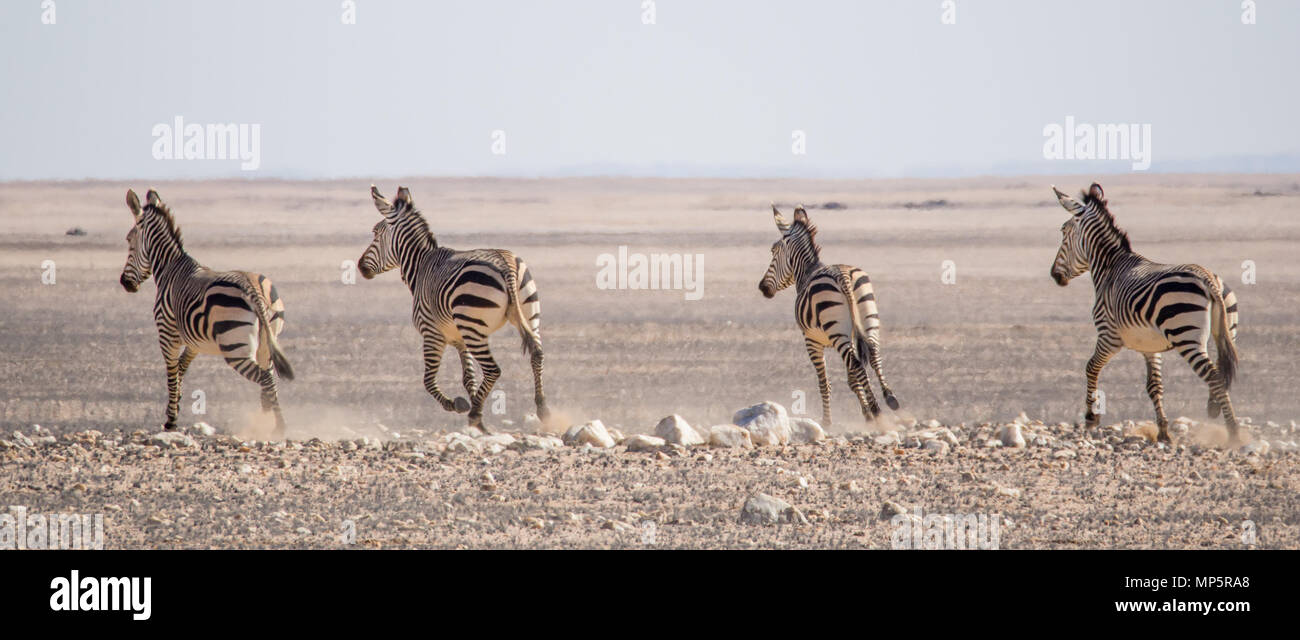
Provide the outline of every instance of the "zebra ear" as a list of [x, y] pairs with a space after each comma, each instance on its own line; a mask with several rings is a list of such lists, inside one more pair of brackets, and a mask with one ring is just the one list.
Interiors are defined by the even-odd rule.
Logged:
[[786, 221], [773, 202], [772, 206], [772, 210], [777, 228], [783, 233], [787, 232], [790, 227], [790, 223]]
[[1093, 182], [1089, 190], [1089, 197], [1092, 199], [1100, 202], [1104, 200], [1104, 193], [1100, 184], [1096, 182]]
[[158, 193], [153, 189], [149, 189], [146, 195], [146, 204], [150, 206], [157, 207], [162, 206], [163, 203]]
[[1062, 192], [1053, 185], [1051, 186], [1058, 200], [1062, 207], [1074, 215], [1079, 215], [1083, 213], [1085, 209], [1084, 205], [1077, 200]]
[[403, 186], [399, 186], [396, 198], [393, 205], [398, 208], [402, 208], [406, 209], [413, 208], [413, 200], [409, 190]]
[[371, 187], [371, 196], [376, 208], [380, 214], [387, 216], [393, 211], [393, 207], [383, 195], [379, 191], [376, 186], [372, 184]]
[[133, 190], [129, 189], [126, 195], [126, 203], [132, 214], [134, 219], [138, 219], [142, 213], [139, 198]]
[[801, 223], [806, 226], [811, 225], [806, 211], [802, 205], [800, 205], [795, 208], [794, 215], [795, 222]]

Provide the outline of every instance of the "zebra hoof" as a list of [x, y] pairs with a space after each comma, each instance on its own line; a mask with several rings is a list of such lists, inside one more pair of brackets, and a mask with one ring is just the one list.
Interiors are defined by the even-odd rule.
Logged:
[[888, 394], [885, 399], [887, 404], [891, 410], [898, 410], [901, 406], [898, 400], [891, 394]]
[[468, 400], [463, 397], [458, 397], [454, 400], [453, 405], [454, 411], [458, 413], [464, 413], [468, 412], [471, 406]]
[[539, 406], [537, 410], [537, 416], [540, 420], [544, 422], [549, 420], [551, 414], [548, 408], [544, 406]]
[[173, 420], [172, 422], [168, 422], [163, 425], [163, 429], [166, 431], [173, 431], [177, 429], [177, 425]]
[[1207, 401], [1207, 413], [1210, 418], [1217, 418], [1220, 414], [1221, 409], [1218, 403], [1212, 398]]

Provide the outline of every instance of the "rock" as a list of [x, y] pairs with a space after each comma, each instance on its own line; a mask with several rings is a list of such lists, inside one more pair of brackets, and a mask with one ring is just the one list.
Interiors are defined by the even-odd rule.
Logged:
[[563, 441], [556, 437], [550, 436], [525, 435], [511, 443], [508, 448], [513, 450], [522, 452], [529, 451], [549, 451], [558, 449], [564, 446]]
[[197, 422], [191, 428], [191, 430], [196, 433], [205, 436], [211, 436], [216, 433], [216, 429], [207, 423], [205, 422]]
[[665, 439], [658, 437], [638, 434], [627, 438], [621, 443], [631, 452], [641, 452], [658, 451], [667, 444]]
[[811, 419], [799, 417], [790, 420], [791, 442], [803, 444], [815, 443], [823, 440], [826, 436], [824, 429], [815, 421]]
[[750, 432], [734, 425], [716, 425], [710, 429], [709, 444], [714, 447], [731, 448], [754, 448]]
[[1269, 442], [1261, 439], [1257, 439], [1240, 447], [1239, 451], [1244, 455], [1253, 455], [1264, 456], [1268, 453], [1270, 446]]
[[515, 439], [512, 435], [505, 433], [494, 433], [496, 434], [486, 435], [477, 438], [480, 448], [485, 452], [491, 454], [499, 453], [514, 444]]
[[13, 431], [13, 438], [14, 442], [21, 446], [30, 448], [35, 446], [35, 444], [29, 437], [18, 431]]
[[176, 447], [191, 447], [195, 446], [194, 440], [187, 435], [179, 432], [172, 431], [153, 434], [150, 439], [150, 442], [165, 448]]
[[782, 523], [799, 524], [807, 524], [808, 520], [799, 510], [783, 500], [762, 493], [758, 493], [750, 496], [743, 505], [740, 515], [739, 522], [743, 524], [760, 525], [769, 525]]
[[662, 419], [654, 428], [654, 435], [663, 439], [668, 443], [689, 446], [701, 445], [706, 443], [705, 439], [679, 415], [675, 414]]
[[942, 425], [937, 419], [931, 419], [923, 423], [926, 428], [933, 429], [939, 429]]
[[885, 501], [882, 505], [880, 515], [881, 520], [888, 520], [897, 515], [905, 513], [906, 509], [901, 505], [892, 501]]
[[733, 416], [733, 423], [745, 430], [750, 432], [752, 440], [755, 445], [770, 445], [774, 446], [788, 444], [791, 438], [791, 429], [788, 415], [784, 407], [776, 403], [764, 402], [737, 411]]
[[938, 437], [945, 442], [951, 447], [956, 447], [960, 445], [959, 441], [953, 432], [947, 428], [943, 428], [938, 433]]
[[462, 433], [456, 432], [443, 437], [446, 442], [444, 451], [449, 454], [473, 453], [477, 453], [482, 449], [474, 437]]
[[626, 438], [623, 433], [619, 429], [615, 428], [607, 428], [607, 432], [610, 436], [616, 445], [622, 444]]
[[922, 447], [923, 450], [934, 452], [937, 457], [942, 457], [947, 454], [950, 446], [946, 441], [939, 439], [934, 439], [932, 440], [927, 440]]
[[563, 439], [564, 443], [570, 446], [580, 446], [588, 444], [598, 448], [610, 448], [616, 446], [616, 441], [600, 420], [594, 420], [584, 424], [571, 427], [565, 434]]
[[295, 533], [306, 536], [311, 535], [311, 530], [305, 527], [299, 527], [295, 529]]
[[878, 436], [873, 439], [877, 445], [885, 447], [892, 447], [900, 445], [902, 443], [902, 439], [900, 435], [897, 431], [890, 431]]
[[1063, 449], [1056, 451], [1052, 454], [1054, 458], [1058, 459], [1062, 459], [1069, 458], [1071, 459], [1076, 457], [1076, 452], [1070, 449]]
[[[1023, 435], [1020, 422], [1018, 417], [1017, 422], [1005, 426], [1001, 431], [999, 438], [1003, 446], [1007, 447], [1022, 448], [1026, 447], [1026, 441]], [[1023, 411], [1020, 417], [1024, 417]]]

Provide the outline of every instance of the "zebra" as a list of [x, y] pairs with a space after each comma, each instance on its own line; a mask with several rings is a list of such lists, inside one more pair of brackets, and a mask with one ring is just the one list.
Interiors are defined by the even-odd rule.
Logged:
[[[1210, 388], [1207, 412], [1212, 419], [1221, 412], [1233, 442], [1238, 442], [1238, 427], [1228, 393], [1239, 364], [1235, 341], [1238, 324], [1238, 308], [1235, 295], [1216, 274], [1197, 264], [1166, 265], [1153, 262], [1133, 251], [1127, 234], [1117, 226], [1100, 184], [1094, 183], [1076, 199], [1051, 186], [1061, 206], [1073, 215], [1062, 225], [1062, 240], [1051, 269], [1051, 277], [1061, 286], [1089, 271], [1096, 291], [1092, 317], [1098, 333], [1095, 350], [1086, 367], [1085, 425], [1094, 428], [1100, 420], [1093, 409], [1099, 373], [1111, 358], [1125, 347], [1141, 352], [1146, 360], [1147, 380], [1146, 389], [1157, 413], [1158, 441], [1170, 442], [1167, 418], [1163, 408], [1161, 353], [1175, 349]], [[1216, 344], [1217, 364], [1211, 360], [1206, 346], [1211, 335]]]
[[[459, 251], [440, 246], [424, 218], [415, 206], [408, 188], [400, 187], [392, 204], [372, 185], [371, 198], [383, 218], [373, 226], [373, 238], [358, 262], [359, 271], [366, 280], [396, 268], [413, 295], [412, 321], [423, 338], [424, 388], [447, 412], [468, 413], [468, 424], [485, 433], [491, 432], [483, 422], [483, 406], [501, 372], [489, 349], [488, 337], [508, 322], [520, 331], [524, 352], [530, 357], [535, 387], [536, 415], [545, 422], [549, 416], [542, 380], [543, 354], [540, 336], [540, 302], [537, 286], [525, 262], [509, 251], [493, 249]], [[463, 384], [470, 399], [447, 397], [438, 386], [437, 376], [446, 346], [454, 347], [460, 355]], [[482, 371], [481, 383], [476, 379], [475, 362]]]
[[893, 410], [899, 409], [900, 405], [885, 378], [880, 347], [880, 321], [873, 289], [867, 272], [850, 265], [839, 264], [827, 266], [821, 262], [815, 228], [802, 205], [794, 209], [794, 222], [787, 222], [776, 206], [771, 205], [776, 225], [783, 237], [771, 246], [772, 260], [758, 288], [769, 300], [779, 291], [795, 284], [797, 293], [795, 311], [797, 325], [803, 333], [806, 350], [816, 371], [823, 408], [823, 425], [831, 425], [830, 392], [824, 356], [825, 347], [831, 346], [839, 353], [847, 368], [849, 385], [857, 396], [864, 416], [870, 422], [881, 413], [871, 388], [865, 366], [868, 361], [877, 376], [887, 404]]
[[285, 425], [277, 394], [277, 378], [292, 380], [295, 375], [276, 338], [285, 324], [285, 305], [269, 278], [249, 271], [214, 271], [200, 264], [184, 249], [181, 233], [174, 216], [155, 190], [148, 190], [143, 208], [134, 190], [127, 190], [126, 201], [135, 222], [127, 235], [128, 255], [119, 282], [128, 293], [137, 292], [144, 281], [154, 274], [157, 291], [154, 304], [154, 318], [167, 371], [168, 398], [164, 430], [175, 430], [183, 376], [198, 354], [219, 355], [242, 376], [260, 385], [262, 410], [273, 412], [276, 424], [272, 439], [284, 438]]

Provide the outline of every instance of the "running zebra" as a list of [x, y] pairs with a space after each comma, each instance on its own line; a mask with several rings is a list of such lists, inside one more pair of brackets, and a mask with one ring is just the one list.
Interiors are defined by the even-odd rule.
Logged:
[[[1238, 358], [1234, 342], [1238, 323], [1237, 304], [1235, 296], [1217, 275], [1196, 264], [1167, 265], [1155, 263], [1132, 251], [1127, 234], [1117, 227], [1100, 185], [1095, 183], [1077, 200], [1052, 187], [1059, 203], [1073, 215], [1062, 225], [1063, 238], [1051, 270], [1051, 277], [1061, 286], [1089, 271], [1096, 291], [1093, 319], [1099, 333], [1093, 355], [1087, 364], [1086, 425], [1092, 428], [1099, 420], [1093, 409], [1099, 374], [1108, 361], [1125, 346], [1143, 354], [1146, 360], [1148, 393], [1156, 410], [1160, 441], [1169, 442], [1168, 424], [1162, 401], [1161, 353], [1175, 349], [1209, 387], [1208, 414], [1216, 418], [1221, 410], [1233, 442], [1238, 442], [1238, 428], [1229, 396]], [[1217, 349], [1217, 364], [1211, 361], [1206, 345], [1212, 336]]]
[[782, 238], [772, 245], [772, 260], [758, 288], [767, 299], [791, 285], [796, 285], [796, 321], [804, 336], [805, 347], [816, 371], [823, 407], [823, 426], [831, 425], [830, 392], [824, 356], [825, 347], [832, 346], [839, 354], [847, 367], [849, 385], [857, 396], [865, 418], [870, 421], [880, 414], [880, 409], [871, 390], [865, 365], [868, 360], [875, 372], [889, 408], [897, 410], [900, 405], [885, 379], [879, 343], [880, 322], [873, 290], [867, 273], [850, 265], [824, 265], [820, 258], [820, 248], [816, 241], [816, 230], [802, 206], [795, 208], [793, 222], [787, 222], [774, 204], [773, 214]]
[[173, 216], [156, 191], [148, 190], [143, 208], [135, 192], [129, 189], [125, 200], [135, 223], [127, 235], [128, 257], [119, 280], [126, 292], [136, 292], [144, 281], [154, 274], [157, 292], [154, 304], [154, 317], [167, 370], [168, 399], [164, 429], [175, 430], [182, 380], [189, 366], [198, 354], [218, 355], [244, 377], [260, 385], [262, 410], [273, 412], [276, 424], [273, 439], [283, 439], [285, 426], [277, 394], [277, 376], [291, 381], [295, 375], [276, 339], [284, 324], [284, 305], [271, 281], [260, 274], [242, 271], [216, 272], [198, 263], [183, 247], [181, 233]]
[[[543, 353], [540, 338], [540, 305], [537, 287], [525, 263], [508, 251], [489, 249], [459, 251], [439, 246], [422, 215], [414, 206], [409, 190], [400, 186], [395, 200], [390, 204], [372, 184], [371, 195], [375, 205], [384, 218], [373, 227], [373, 239], [360, 258], [359, 271], [367, 279], [396, 268], [413, 295], [413, 323], [423, 337], [424, 387], [446, 410], [461, 413], [468, 411], [469, 424], [487, 433], [482, 417], [484, 404], [501, 372], [490, 351], [488, 337], [508, 322], [520, 330], [524, 351], [531, 357], [537, 414], [543, 421], [549, 417], [542, 384]], [[470, 400], [458, 396], [454, 401], [439, 389], [437, 377], [443, 353], [449, 345], [459, 351], [464, 385]], [[474, 363], [483, 371], [481, 384], [476, 379]]]

